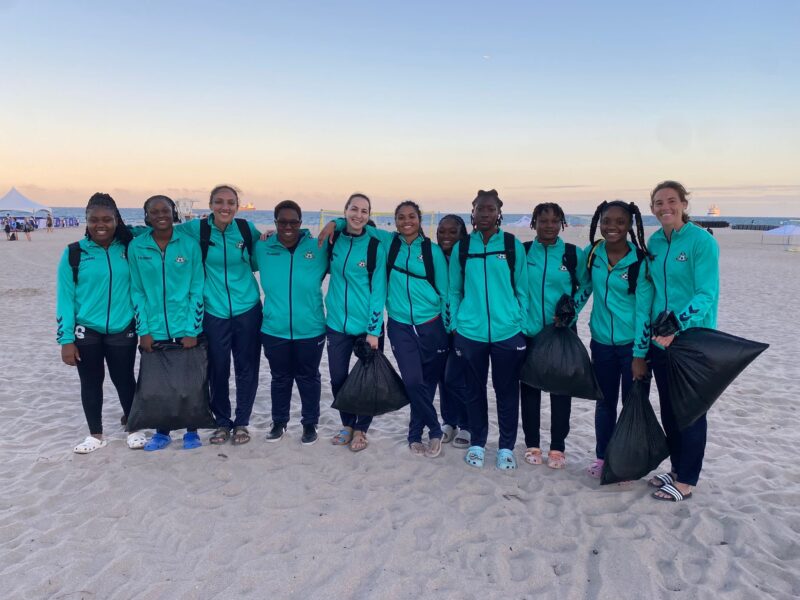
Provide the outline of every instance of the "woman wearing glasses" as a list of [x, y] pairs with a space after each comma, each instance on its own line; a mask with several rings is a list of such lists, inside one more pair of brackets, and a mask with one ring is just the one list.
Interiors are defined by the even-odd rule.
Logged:
[[282, 439], [290, 419], [290, 404], [293, 385], [296, 381], [301, 399], [302, 444], [311, 445], [317, 441], [316, 429], [320, 413], [321, 381], [319, 367], [325, 343], [325, 321], [321, 285], [328, 268], [327, 248], [318, 248], [317, 242], [308, 231], [300, 228], [302, 221], [301, 207], [291, 200], [284, 200], [274, 208], [276, 234], [257, 242], [255, 251], [264, 297], [263, 318], [261, 328], [261, 343], [271, 371], [272, 428], [265, 438], [269, 442], [277, 442]]

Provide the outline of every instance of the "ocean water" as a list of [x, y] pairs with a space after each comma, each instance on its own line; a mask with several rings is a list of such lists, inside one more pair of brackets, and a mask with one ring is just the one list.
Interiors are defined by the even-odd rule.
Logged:
[[[739, 217], [735, 216], [713, 217], [700, 215], [693, 218], [703, 221], [724, 221], [733, 224], [780, 225], [785, 222], [799, 217]], [[257, 226], [274, 226], [273, 211], [256, 210], [254, 211], [240, 211], [236, 216], [251, 221]], [[303, 225], [314, 230], [319, 226], [320, 215], [323, 214], [323, 221], [338, 216], [335, 212], [303, 211]], [[120, 212], [126, 223], [133, 225], [143, 225], [143, 209], [121, 208]], [[510, 213], [504, 215], [503, 223], [507, 226], [524, 227], [530, 223], [530, 214]], [[53, 208], [53, 215], [59, 217], [76, 217], [84, 221], [85, 212], [84, 208], [65, 207], [61, 208]], [[567, 221], [570, 226], [589, 226], [592, 215], [567, 214]], [[426, 231], [437, 224], [440, 218], [448, 213], [423, 214], [423, 227]], [[393, 215], [383, 213], [372, 216], [376, 223], [382, 226], [391, 226], [394, 222]], [[657, 226], [657, 220], [651, 215], [644, 215], [644, 225], [649, 226]], [[469, 224], [469, 213], [457, 213]], [[195, 210], [195, 216], [207, 215], [207, 211]]]

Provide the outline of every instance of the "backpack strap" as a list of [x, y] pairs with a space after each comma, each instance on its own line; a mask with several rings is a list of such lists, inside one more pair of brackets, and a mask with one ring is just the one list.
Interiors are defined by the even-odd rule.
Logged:
[[199, 241], [201, 249], [202, 263], [205, 271], [205, 265], [207, 257], [209, 246], [213, 245], [210, 239], [211, 235], [211, 226], [207, 219], [202, 219], [200, 222], [200, 232]]
[[372, 291], [372, 279], [377, 263], [377, 253], [380, 242], [374, 238], [370, 238], [368, 242], [366, 267], [367, 269], [370, 287]]
[[235, 220], [244, 243], [244, 247], [242, 249], [242, 255], [244, 258], [244, 248], [246, 248], [249, 256], [252, 256], [253, 240], [252, 232], [246, 219], [236, 218]]
[[394, 267], [395, 262], [400, 251], [401, 243], [400, 239], [398, 235], [394, 235], [391, 242], [388, 253], [387, 258], [387, 284], [390, 279], [391, 273]]
[[645, 253], [638, 248], [636, 250], [637, 260], [629, 265], [627, 270], [628, 284], [628, 294], [630, 295], [635, 294], [637, 286], [638, 278], [641, 268], [642, 263], [645, 258]]
[[516, 291], [515, 273], [516, 255], [516, 249], [515, 245], [516, 239], [514, 235], [508, 232], [504, 232], [504, 244], [506, 261], [510, 272], [511, 285], [512, 290]]
[[523, 242], [523, 246], [527, 255], [531, 248], [533, 243], [533, 239], [529, 241]]
[[77, 284], [78, 280], [79, 267], [81, 259], [81, 253], [84, 252], [81, 247], [79, 242], [73, 242], [68, 245], [68, 262], [72, 270], [73, 280], [74, 284]]
[[465, 279], [465, 269], [467, 260], [469, 253], [469, 248], [471, 240], [470, 236], [465, 237], [467, 238], [461, 240], [458, 244], [459, 248], [458, 255], [458, 259], [460, 266], [462, 278], [462, 283]]
[[572, 290], [571, 295], [575, 294], [579, 287], [579, 283], [576, 272], [577, 270], [577, 247], [573, 244], [569, 243], [565, 243], [564, 254], [563, 253], [562, 263], [566, 268], [570, 276]]
[[587, 269], [590, 274], [596, 257], [596, 251], [599, 246], [604, 240], [599, 240], [594, 243], [590, 252], [587, 258]]
[[432, 252], [432, 241], [427, 237], [423, 239], [421, 246], [423, 261], [425, 272], [425, 278], [434, 290], [438, 293], [439, 291], [436, 285], [435, 274], [435, 270]]

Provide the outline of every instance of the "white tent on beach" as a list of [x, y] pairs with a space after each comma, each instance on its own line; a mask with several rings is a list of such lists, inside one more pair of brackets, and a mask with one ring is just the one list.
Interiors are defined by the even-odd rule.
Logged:
[[787, 246], [795, 246], [800, 244], [800, 221], [794, 220], [785, 223], [779, 227], [765, 232], [762, 236], [762, 243], [765, 243], [765, 238], [768, 238], [767, 243], [783, 243]]
[[7, 194], [0, 199], [0, 215], [4, 215], [7, 213], [12, 213], [12, 215], [20, 215], [25, 213], [33, 215], [40, 211], [44, 211], [52, 214], [52, 209], [28, 198], [18, 191], [16, 188], [12, 187]]

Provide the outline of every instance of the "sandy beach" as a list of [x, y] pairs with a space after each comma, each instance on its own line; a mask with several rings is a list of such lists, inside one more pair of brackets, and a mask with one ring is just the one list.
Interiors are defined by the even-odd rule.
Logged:
[[[524, 464], [521, 426], [516, 451], [521, 468], [509, 474], [495, 470], [491, 459], [481, 472], [464, 464], [462, 451], [446, 445], [444, 455], [435, 461], [411, 456], [405, 443], [409, 409], [374, 419], [367, 451], [355, 454], [327, 442], [340, 423], [331, 398], [325, 355], [320, 442], [307, 448], [300, 445], [299, 398], [295, 389], [289, 435], [276, 445], [263, 442], [269, 423], [269, 368], [262, 359], [259, 391], [251, 426], [252, 442], [244, 446], [209, 446], [186, 452], [176, 443], [160, 453], [127, 450], [116, 394], [107, 378], [104, 423], [110, 446], [84, 457], [71, 451], [87, 434], [75, 369], [62, 364], [54, 336], [55, 270], [62, 249], [83, 232], [73, 229], [49, 234], [37, 230], [31, 242], [0, 242], [0, 335], [4, 343], [0, 358], [0, 475], [0, 598], [117, 599], [292, 598], [471, 599], [504, 598], [797, 598], [800, 594], [800, 470], [799, 462], [800, 332], [796, 300], [800, 287], [800, 255], [777, 245], [761, 245], [761, 233], [716, 231], [721, 248], [720, 330], [772, 344], [769, 349], [734, 382], [709, 413], [709, 438], [703, 474], [692, 499], [678, 504], [655, 502], [645, 482], [602, 488], [584, 473], [594, 450], [593, 402], [575, 399], [564, 472]], [[487, 458], [493, 459], [497, 442], [496, 412], [491, 408]], [[565, 240], [588, 244], [588, 229], [571, 227]], [[580, 319], [579, 332], [588, 345], [588, 307]], [[544, 408], [543, 423], [549, 424], [549, 408]], [[650, 397], [658, 413], [655, 389]]]

